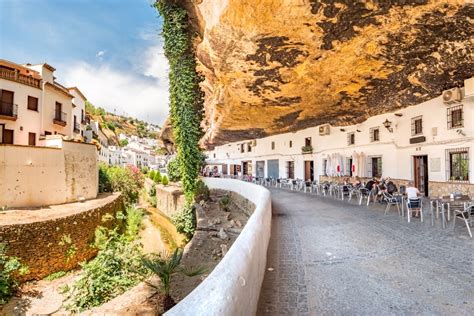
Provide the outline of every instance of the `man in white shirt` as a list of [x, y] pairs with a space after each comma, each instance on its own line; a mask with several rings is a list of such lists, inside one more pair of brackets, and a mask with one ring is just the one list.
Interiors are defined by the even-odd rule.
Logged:
[[[415, 187], [413, 182], [411, 180], [408, 184], [408, 186], [406, 189], [407, 199], [409, 202], [410, 204], [410, 199], [415, 199], [419, 197], [420, 193], [420, 191]], [[415, 217], [419, 217], [420, 207], [421, 206], [419, 203], [415, 203], [417, 204], [410, 205], [410, 209], [416, 210], [415, 211]]]

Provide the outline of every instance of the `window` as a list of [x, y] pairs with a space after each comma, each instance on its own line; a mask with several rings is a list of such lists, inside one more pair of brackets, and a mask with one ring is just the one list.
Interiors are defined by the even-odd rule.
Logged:
[[28, 145], [32, 146], [36, 146], [36, 133], [31, 133], [31, 131], [28, 135]]
[[275, 148], [275, 143], [273, 140], [271, 143], [271, 149], [274, 150]]
[[423, 134], [423, 127], [422, 120], [422, 116], [418, 116], [411, 119], [411, 132], [412, 136], [419, 135]]
[[370, 129], [370, 141], [372, 142], [376, 142], [380, 140], [380, 129], [377, 127], [375, 127]]
[[457, 149], [450, 149], [446, 150], [446, 165], [447, 181], [469, 181], [469, 148], [461, 148]]
[[292, 141], [289, 141], [289, 148], [292, 148]]
[[213, 157], [214, 158], [216, 158], [216, 154], [214, 152]]
[[27, 109], [29, 110], [38, 111], [38, 98], [30, 96], [28, 96], [28, 100]]
[[245, 152], [245, 149], [244, 144], [240, 144], [240, 152], [243, 153]]
[[7, 144], [14, 144], [14, 130], [8, 129], [3, 128], [2, 137], [2, 143]]
[[372, 166], [372, 177], [376, 177], [378, 178], [382, 177], [382, 158], [380, 157], [373, 157], [371, 158]]
[[252, 151], [252, 147], [251, 143], [248, 143], [247, 146], [247, 152], [251, 152]]
[[456, 105], [458, 106], [451, 107], [447, 109], [447, 119], [448, 129], [460, 128], [463, 127], [463, 105]]
[[292, 179], [294, 179], [294, 161], [287, 161], [287, 178]]
[[52, 133], [48, 131], [45, 131], [45, 136], [52, 135]]
[[323, 161], [323, 168], [322, 170], [324, 175], [326, 176], [328, 175], [327, 172], [327, 167], [328, 161], [329, 160], [325, 159]]
[[307, 137], [306, 139], [305, 137], [305, 146], [311, 146], [311, 137]]
[[352, 133], [348, 133], [347, 136], [347, 144], [350, 145], [354, 145], [355, 143], [355, 134], [353, 131]]

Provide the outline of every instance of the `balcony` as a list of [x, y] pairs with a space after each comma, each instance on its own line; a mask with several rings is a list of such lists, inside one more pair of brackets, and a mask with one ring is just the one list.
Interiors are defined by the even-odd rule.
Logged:
[[0, 106], [0, 119], [10, 120], [15, 121], [17, 120], [17, 117], [18, 105], [1, 101]]
[[74, 125], [73, 132], [76, 133], [80, 133], [80, 124], [78, 123], [74, 123]]
[[305, 146], [304, 146], [301, 148], [302, 152], [302, 154], [312, 154], [313, 150], [313, 147], [311, 145], [307, 145]]
[[17, 71], [7, 70], [9, 69], [0, 68], [0, 78], [13, 81], [30, 86], [35, 88], [42, 89], [41, 84], [41, 79], [37, 79], [27, 75], [21, 74]]
[[66, 122], [67, 116], [68, 115], [64, 112], [59, 111], [55, 111], [53, 121], [53, 123], [58, 125], [65, 126], [67, 125], [67, 120]]

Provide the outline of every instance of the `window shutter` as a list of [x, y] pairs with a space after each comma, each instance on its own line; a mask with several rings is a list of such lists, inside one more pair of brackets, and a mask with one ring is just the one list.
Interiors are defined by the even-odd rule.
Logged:
[[366, 174], [367, 172], [367, 177], [371, 178], [373, 177], [372, 172], [372, 159], [371, 157], [367, 157], [366, 163], [367, 167]]

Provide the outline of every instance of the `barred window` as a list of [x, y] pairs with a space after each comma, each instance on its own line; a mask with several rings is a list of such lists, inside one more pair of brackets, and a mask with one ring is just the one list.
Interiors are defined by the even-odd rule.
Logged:
[[446, 173], [448, 181], [469, 181], [469, 148], [460, 148], [456, 149], [446, 149]]
[[370, 129], [370, 142], [375, 142], [380, 140], [380, 131], [379, 127], [375, 127]]
[[447, 121], [448, 129], [460, 128], [463, 127], [463, 105], [456, 105], [458, 106], [454, 106], [447, 109]]
[[423, 134], [423, 127], [422, 120], [422, 116], [418, 116], [411, 119], [411, 132], [412, 136]]
[[355, 134], [353, 131], [352, 133], [348, 133], [347, 136], [347, 144], [350, 145], [354, 145], [355, 143]]

